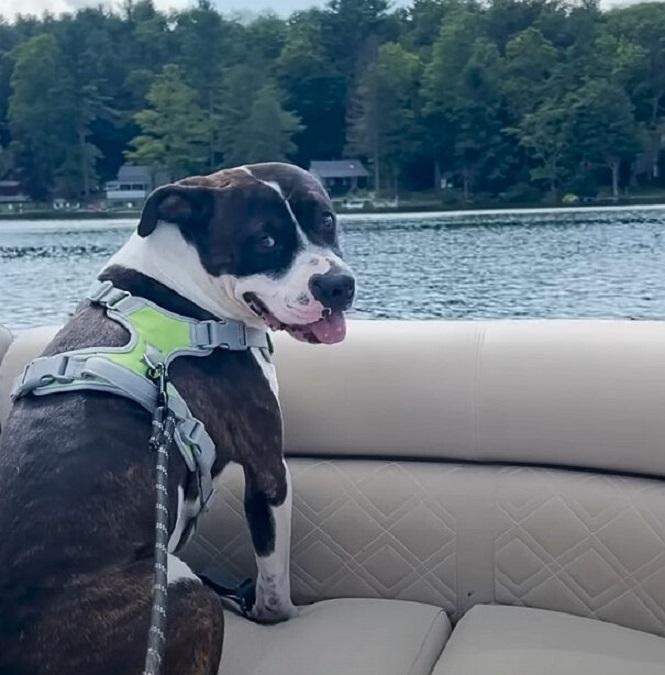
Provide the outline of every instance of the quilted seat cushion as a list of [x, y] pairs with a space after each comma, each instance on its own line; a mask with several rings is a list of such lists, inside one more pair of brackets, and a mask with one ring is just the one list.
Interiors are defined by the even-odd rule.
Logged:
[[260, 626], [228, 611], [225, 615], [225, 638], [220, 674], [245, 675], [430, 675], [450, 633], [450, 623], [444, 612], [437, 607], [406, 601], [343, 599], [325, 601], [301, 608], [300, 616], [287, 622], [272, 626]]
[[661, 675], [665, 670], [665, 639], [596, 620], [576, 617], [558, 612], [518, 607], [479, 605], [470, 610], [457, 625], [432, 675]]
[[[294, 496], [291, 567], [292, 591], [296, 605], [344, 597], [392, 598], [442, 606], [454, 622], [475, 604], [521, 605], [589, 617], [665, 636], [665, 482], [544, 469], [362, 460], [290, 459]], [[238, 577], [255, 576], [255, 564], [243, 507], [244, 481], [241, 468], [233, 465], [224, 474], [216, 500], [186, 552], [194, 570], [217, 564]]]

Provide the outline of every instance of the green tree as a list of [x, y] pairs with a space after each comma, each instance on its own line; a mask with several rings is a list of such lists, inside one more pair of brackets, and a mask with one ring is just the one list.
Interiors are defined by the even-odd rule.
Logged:
[[196, 93], [185, 81], [181, 69], [175, 65], [167, 65], [155, 80], [146, 97], [148, 107], [135, 115], [135, 119], [142, 132], [131, 143], [133, 149], [126, 153], [126, 158], [132, 162], [146, 164], [152, 168], [169, 170], [178, 178], [191, 173], [198, 173], [206, 164], [209, 133], [208, 120], [197, 99]]
[[431, 51], [433, 46], [440, 34], [442, 26], [451, 14], [465, 8], [477, 11], [476, 3], [471, 0], [412, 0], [406, 9], [406, 14], [403, 20], [404, 24], [404, 37], [403, 42], [408, 49], [418, 54], [423, 58], [427, 59], [431, 58]]
[[0, 180], [10, 171], [13, 165], [13, 157], [11, 152], [7, 148], [3, 148], [0, 145]]
[[545, 38], [537, 28], [529, 27], [509, 40], [506, 46], [505, 61], [505, 75], [503, 91], [509, 105], [519, 118], [532, 111], [551, 93], [559, 64], [559, 59], [557, 51], [553, 44]]
[[[383, 0], [328, 0], [323, 6], [283, 17], [270, 13], [221, 14], [212, 0], [198, 0], [184, 11], [160, 11], [152, 0], [125, 0], [119, 11], [90, 7], [58, 16], [24, 17], [0, 23], [0, 147], [10, 152], [3, 169], [22, 179], [27, 192], [40, 200], [55, 194], [93, 197], [102, 182], [113, 178], [126, 158], [172, 168], [178, 174], [203, 171], [249, 157], [275, 154], [307, 167], [312, 159], [337, 159], [352, 151], [374, 161], [380, 187], [428, 189], [445, 174], [471, 199], [475, 195], [535, 199], [549, 191], [606, 186], [617, 192], [630, 167], [631, 185], [665, 186], [665, 3], [648, 2], [601, 12], [598, 0], [415, 0], [405, 4]], [[280, 123], [265, 130], [266, 108]]]
[[380, 47], [374, 62], [370, 64], [362, 76], [357, 91], [357, 104], [356, 115], [351, 117], [347, 132], [347, 153], [358, 154], [371, 158], [374, 168], [374, 188], [379, 193], [385, 185], [396, 191], [400, 167], [415, 150], [413, 134], [416, 112], [417, 85], [421, 67], [420, 59], [396, 43], [388, 43]]
[[[480, 28], [472, 13], [464, 7], [452, 13], [440, 29], [438, 37], [432, 48], [432, 57], [425, 70], [422, 96], [424, 103], [423, 111], [426, 133], [426, 144], [431, 147], [435, 172], [435, 184], [438, 189], [443, 173], [452, 174], [457, 173], [455, 140], [457, 136], [452, 112], [465, 100], [461, 75], [472, 55], [472, 43], [480, 36]], [[468, 193], [468, 186], [465, 182], [465, 193]]]
[[37, 201], [45, 201], [53, 190], [57, 171], [64, 161], [66, 149], [62, 133], [68, 108], [61, 99], [59, 87], [63, 77], [62, 56], [56, 40], [52, 35], [40, 34], [25, 41], [14, 51], [14, 67], [11, 79], [11, 95], [8, 108], [9, 127], [12, 139], [12, 150], [17, 168], [28, 194]]
[[529, 150], [537, 163], [531, 170], [531, 176], [533, 180], [539, 181], [543, 180], [547, 182], [549, 193], [554, 202], [558, 199], [560, 185], [567, 172], [566, 159], [566, 154], [570, 149], [570, 142], [571, 138], [569, 100], [565, 97], [548, 99], [532, 112], [524, 116], [515, 132], [523, 146]]
[[57, 173], [59, 190], [70, 196], [87, 198], [98, 186], [98, 161], [103, 157], [98, 142], [97, 130], [115, 128], [121, 121], [121, 117], [112, 104], [114, 91], [109, 87], [109, 80], [116, 76], [117, 67], [110, 33], [112, 24], [103, 10], [99, 8], [85, 8], [74, 15], [64, 16], [57, 26], [56, 34], [62, 55], [62, 70], [58, 85], [60, 101], [68, 108], [63, 134], [67, 147], [65, 160]]
[[178, 64], [182, 67], [187, 83], [195, 90], [208, 121], [207, 168], [212, 171], [218, 163], [216, 127], [219, 109], [222, 104], [223, 78], [225, 69], [242, 59], [241, 46], [246, 38], [247, 28], [225, 20], [214, 8], [210, 0], [199, 0], [197, 6], [179, 13], [177, 19]]
[[659, 3], [641, 3], [634, 6], [608, 11], [606, 33], [637, 47], [642, 53], [637, 74], [627, 86], [634, 106], [636, 119], [643, 125], [645, 135], [645, 151], [642, 163], [649, 173], [652, 179], [658, 177], [660, 156], [663, 149], [663, 137], [665, 133], [665, 38], [665, 7]]
[[502, 114], [502, 87], [504, 63], [495, 45], [482, 36], [474, 14], [466, 10], [461, 10], [450, 17], [443, 27], [439, 38], [433, 48], [432, 60], [426, 74], [423, 94], [425, 102], [424, 112], [432, 147], [436, 151], [437, 177], [443, 172], [461, 179], [465, 199], [470, 199], [476, 180], [481, 176], [488, 183], [496, 181], [506, 170], [504, 159], [511, 154], [506, 150], [508, 140], [501, 132], [504, 125]]
[[602, 165], [610, 169], [612, 178], [612, 193], [615, 198], [619, 196], [620, 169], [622, 161], [634, 159], [642, 148], [643, 139], [640, 128], [634, 117], [634, 107], [625, 91], [615, 84], [604, 80], [592, 79], [570, 97], [572, 104], [570, 108], [572, 143], [575, 148], [590, 165]]
[[286, 161], [296, 152], [297, 148], [293, 141], [293, 136], [302, 130], [302, 126], [296, 116], [282, 107], [281, 96], [275, 84], [268, 82], [261, 87], [253, 98], [249, 116], [238, 130], [233, 143], [225, 152], [225, 164], [232, 165], [270, 161]]
[[62, 163], [56, 171], [56, 183], [62, 193], [74, 198], [79, 197], [88, 198], [98, 179], [96, 164], [101, 155], [97, 146], [91, 142], [92, 133], [91, 128], [93, 121], [105, 115], [107, 109], [103, 102], [97, 89], [94, 85], [77, 84], [72, 79], [63, 81], [59, 96], [60, 100], [69, 104], [69, 111], [63, 125], [63, 140], [66, 140], [66, 147]]
[[345, 122], [347, 103], [346, 80], [326, 43], [326, 14], [320, 10], [314, 9], [295, 14], [290, 21], [290, 30], [280, 55], [275, 64], [278, 82], [285, 93], [285, 106], [300, 118], [305, 129], [295, 138], [299, 146], [296, 159], [306, 167], [311, 160], [339, 158], [345, 143]]

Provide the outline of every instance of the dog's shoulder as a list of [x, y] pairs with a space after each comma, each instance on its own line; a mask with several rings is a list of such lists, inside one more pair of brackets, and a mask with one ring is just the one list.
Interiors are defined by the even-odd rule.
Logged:
[[78, 306], [73, 315], [58, 332], [43, 352], [44, 356], [58, 355], [65, 352], [94, 347], [119, 347], [128, 343], [130, 337], [129, 332], [119, 323], [107, 317], [105, 311], [102, 307], [94, 305], [86, 299]]

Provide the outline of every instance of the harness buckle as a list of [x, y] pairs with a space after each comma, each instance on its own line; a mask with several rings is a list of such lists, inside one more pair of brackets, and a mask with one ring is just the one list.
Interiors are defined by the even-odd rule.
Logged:
[[185, 419], [179, 418], [177, 426], [177, 438], [181, 453], [189, 471], [193, 473], [198, 473], [198, 454], [197, 449], [199, 444], [199, 440], [204, 430], [202, 423], [194, 418]]
[[70, 384], [75, 381], [77, 374], [73, 369], [68, 373], [71, 360], [67, 354], [53, 357], [43, 357], [26, 365], [21, 375], [17, 380], [9, 397], [14, 400], [38, 388], [56, 383], [63, 384]]
[[226, 325], [226, 320], [208, 320], [199, 322], [195, 329], [197, 334], [197, 347], [204, 349], [227, 348], [230, 346], [227, 342], [223, 342], [220, 333], [220, 328]]
[[66, 375], [70, 361], [70, 357], [67, 355], [63, 355], [60, 359], [56, 372], [50, 375], [42, 376], [42, 380], [47, 380], [68, 383], [72, 382], [75, 378], [70, 375]]
[[197, 419], [191, 418], [181, 422], [180, 427], [180, 435], [183, 441], [192, 446], [197, 447], [200, 445], [200, 439], [204, 430], [204, 425]]
[[247, 326], [243, 323], [237, 323], [238, 333], [238, 338], [239, 342], [242, 347], [247, 347]]
[[115, 287], [111, 281], [107, 280], [92, 289], [92, 291], [88, 294], [88, 298], [92, 303], [99, 304], [107, 308], [112, 309], [116, 307], [120, 302], [131, 295], [129, 292]]

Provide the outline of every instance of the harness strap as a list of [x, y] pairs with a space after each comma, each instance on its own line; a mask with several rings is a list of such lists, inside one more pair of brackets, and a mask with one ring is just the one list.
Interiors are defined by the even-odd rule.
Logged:
[[[246, 326], [243, 322], [231, 319], [206, 320], [200, 321], [169, 312], [146, 299], [134, 296], [128, 292], [113, 286], [112, 282], [108, 281], [97, 282], [88, 294], [88, 299], [92, 302], [106, 307], [110, 317], [112, 312], [122, 316], [127, 316], [145, 307], [149, 307], [163, 315], [190, 326], [189, 347], [200, 356], [202, 350], [210, 353], [215, 347], [234, 351], [243, 351], [250, 348], [271, 349], [271, 344], [266, 331]], [[168, 362], [185, 353], [190, 353], [188, 349], [177, 349], [169, 355]]]
[[202, 571], [199, 576], [204, 584], [212, 588], [219, 596], [236, 604], [241, 614], [247, 618], [252, 607], [255, 601], [255, 582], [250, 578], [241, 580], [231, 575], [218, 567], [209, 567]]
[[[273, 350], [266, 331], [249, 328], [236, 320], [198, 321], [168, 312], [143, 298], [134, 296], [106, 281], [96, 285], [88, 296], [90, 301], [105, 307], [109, 317], [124, 326], [130, 334], [130, 342], [122, 347], [99, 347], [77, 350], [56, 355], [37, 358], [27, 365], [15, 382], [11, 395], [13, 400], [30, 393], [40, 396], [58, 392], [85, 391], [95, 390], [131, 398], [153, 414], [158, 404], [158, 392], [154, 381], [146, 375], [159, 364], [165, 367], [179, 355], [207, 356], [216, 348], [238, 351], [256, 348]], [[202, 422], [193, 416], [185, 401], [173, 385], [168, 383], [168, 407], [176, 421], [174, 438], [189, 471], [195, 474], [198, 483], [200, 507], [192, 520], [208, 509], [213, 494], [212, 469], [216, 456], [215, 447]], [[151, 340], [140, 333], [141, 321], [146, 321], [145, 309], [156, 314], [178, 335], [169, 342], [160, 329]], [[194, 532], [194, 527], [187, 527], [187, 539]]]
[[[153, 382], [114, 362], [102, 357], [60, 354], [48, 357], [41, 357], [28, 364], [17, 380], [11, 395], [13, 400], [29, 393], [40, 396], [58, 392], [87, 391], [100, 391], [123, 396], [137, 402], [152, 413], [157, 405], [157, 391]], [[212, 467], [216, 457], [215, 447], [203, 424], [194, 417], [183, 399], [174, 387], [170, 385], [168, 405], [176, 420], [175, 440], [189, 471], [197, 474], [201, 511], [207, 510], [213, 493], [212, 476]]]

